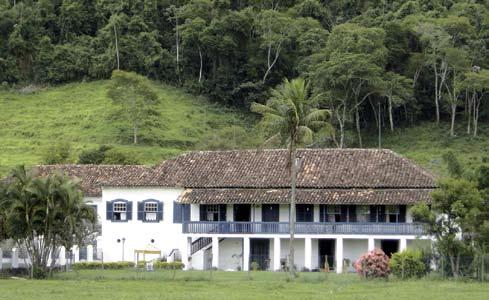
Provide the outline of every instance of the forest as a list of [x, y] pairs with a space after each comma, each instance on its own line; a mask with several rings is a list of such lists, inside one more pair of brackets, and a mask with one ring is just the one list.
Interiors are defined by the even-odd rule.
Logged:
[[478, 136], [478, 124], [489, 119], [489, 1], [453, 0], [331, 0], [119, 0], [0, 0], [0, 83], [3, 88], [19, 87], [29, 85], [53, 85], [110, 78], [113, 70], [118, 69], [135, 72], [151, 79], [180, 87], [194, 94], [205, 95], [214, 102], [246, 110], [255, 102], [264, 103], [270, 98], [272, 89], [287, 79], [300, 77], [306, 80], [308, 91], [319, 107], [331, 110], [331, 120], [336, 130], [335, 136], [319, 140], [317, 146], [334, 145], [340, 147], [363, 147], [362, 132], [379, 132], [407, 126], [420, 121], [450, 122], [448, 135]]

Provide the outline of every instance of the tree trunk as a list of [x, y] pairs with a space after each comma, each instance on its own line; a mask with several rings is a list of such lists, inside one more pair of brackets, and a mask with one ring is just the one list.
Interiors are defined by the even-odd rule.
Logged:
[[[394, 130], [393, 112], [392, 103], [391, 97], [388, 97], [388, 107], [389, 117], [390, 129], [392, 133]], [[379, 107], [380, 107], [380, 103], [379, 102]], [[379, 113], [380, 111], [380, 109], [379, 108]], [[380, 114], [379, 115], [380, 117]]]
[[465, 112], [466, 110], [467, 116], [467, 134], [470, 134], [471, 131], [472, 111], [473, 96], [469, 97], [469, 94], [467, 90], [466, 92], [467, 106]]
[[199, 54], [200, 62], [199, 77], [198, 82], [200, 83], [202, 78], [202, 74], [203, 62], [202, 54], [200, 46], [198, 46]]
[[138, 131], [137, 126], [134, 126], [133, 129], [133, 143], [136, 144], [138, 143], [137, 132]]
[[118, 40], [116, 26], [114, 23], [113, 30], [114, 28], [115, 42], [116, 52], [117, 66], [117, 70], [120, 70], [120, 60], [119, 55]]
[[359, 116], [358, 104], [357, 106], [356, 104], [355, 109], [355, 118], [357, 134], [358, 135], [359, 147], [362, 148], [363, 146], [361, 132]]
[[289, 270], [292, 281], [295, 277], [294, 254], [294, 245], [293, 245], [295, 233], [296, 206], [296, 187], [297, 173], [298, 161], [295, 146], [292, 146], [291, 153], [291, 163], [290, 167], [291, 181], [291, 191], [290, 208], [290, 212], [289, 227], [290, 231], [289, 254]]
[[434, 65], [435, 75], [435, 99], [436, 117], [436, 124], [439, 124], [440, 119], [439, 104], [439, 90], [438, 85], [439, 87], [438, 80], [438, 71], [436, 61]]
[[455, 136], [454, 131], [455, 119], [456, 115], [456, 111], [457, 105], [456, 103], [452, 103], [451, 106], [451, 121], [450, 136]]
[[[381, 136], [382, 138], [381, 131], [381, 111], [380, 100], [378, 103], [378, 147], [380, 150], [382, 146], [381, 141]], [[392, 127], [392, 122], [391, 125]], [[392, 131], [392, 128], [391, 129]]]
[[473, 116], [473, 136], [476, 137], [477, 135], [478, 126], [479, 110], [481, 99], [477, 96], [476, 95], [473, 105], [474, 109]]

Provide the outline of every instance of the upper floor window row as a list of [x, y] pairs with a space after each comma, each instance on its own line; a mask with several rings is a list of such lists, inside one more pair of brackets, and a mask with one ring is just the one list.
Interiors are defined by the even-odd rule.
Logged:
[[[115, 199], [106, 203], [106, 219], [115, 222], [126, 222], [132, 219], [132, 202], [124, 199]], [[153, 199], [149, 199], [137, 203], [138, 207], [137, 216], [138, 220], [145, 222], [158, 222], [163, 220], [163, 202]]]

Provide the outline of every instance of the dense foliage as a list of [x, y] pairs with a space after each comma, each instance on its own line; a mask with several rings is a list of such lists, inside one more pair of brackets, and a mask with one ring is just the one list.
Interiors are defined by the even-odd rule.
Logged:
[[371, 279], [372, 278], [386, 278], [390, 275], [391, 271], [389, 264], [389, 257], [380, 249], [375, 249], [362, 255], [353, 265], [356, 271], [360, 276]]
[[394, 253], [391, 258], [390, 263], [390, 267], [393, 274], [400, 278], [405, 279], [403, 278], [421, 277], [426, 274], [427, 270], [424, 261], [423, 253], [419, 250], [405, 250], [405, 251]]
[[3, 238], [9, 238], [15, 241], [17, 246], [26, 249], [30, 263], [30, 277], [42, 278], [46, 276], [48, 271], [53, 271], [55, 261], [50, 257], [58, 257], [62, 246], [69, 250], [75, 245], [83, 245], [92, 235], [95, 231], [96, 216], [92, 207], [83, 202], [82, 194], [78, 183], [58, 174], [51, 175], [44, 177], [38, 176], [32, 171], [28, 171], [23, 166], [12, 170], [11, 176], [7, 177], [0, 192], [0, 203], [2, 211], [0, 219], [4, 220], [4, 228]]
[[[306, 77], [312, 82], [314, 93], [322, 98], [323, 106], [333, 110], [335, 125], [340, 132], [338, 144], [342, 146], [363, 146], [362, 131], [396, 127], [418, 120], [450, 120], [453, 125], [464, 117], [467, 133], [477, 135], [477, 124], [488, 117], [489, 67], [489, 34], [488, 3], [484, 1], [445, 0], [425, 1], [335, 0], [331, 1], [311, 0], [244, 0], [120, 0], [37, 0], [0, 0], [0, 81], [7, 84], [56, 83], [89, 79], [109, 78], [114, 69], [133, 71], [151, 78], [186, 87], [194, 92], [207, 94], [215, 101], [247, 108], [251, 102], [265, 103], [271, 88], [282, 82], [283, 78]], [[356, 130], [356, 138], [344, 134], [347, 129]], [[451, 126], [450, 133], [454, 136], [456, 126]]]

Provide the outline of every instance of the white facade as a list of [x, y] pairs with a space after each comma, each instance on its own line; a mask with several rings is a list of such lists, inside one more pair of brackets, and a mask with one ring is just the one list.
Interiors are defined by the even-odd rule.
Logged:
[[[87, 198], [86, 200], [96, 205], [103, 233], [98, 239], [97, 259], [102, 259], [101, 251], [104, 261], [135, 261], [134, 251], [150, 247], [162, 250], [162, 256], [166, 256], [177, 249], [187, 269], [207, 269], [211, 267], [223, 270], [248, 270], [254, 261], [251, 246], [256, 239], [261, 239], [267, 249], [267, 270], [280, 270], [287, 259], [289, 248], [289, 236], [285, 234], [255, 233], [183, 233], [181, 223], [174, 223], [173, 215], [174, 203], [184, 190], [180, 188], [146, 187], [103, 187], [102, 198]], [[328, 240], [331, 245], [331, 255], [334, 260], [332, 267], [338, 272], [353, 271], [352, 265], [363, 253], [374, 248], [380, 248], [382, 240], [397, 240], [398, 251], [415, 244], [414, 239], [428, 239], [428, 236], [380, 234], [375, 235], [357, 234], [297, 234], [294, 241], [295, 251], [295, 264], [298, 270], [315, 270], [323, 267], [320, 263], [320, 240]], [[163, 203], [163, 219], [156, 223], [147, 223], [137, 219], [137, 203], [148, 199], [154, 199]], [[107, 220], [106, 209], [107, 203], [116, 199], [122, 199], [132, 202], [132, 219], [127, 221], [119, 221]], [[251, 206], [250, 222], [262, 222], [262, 205], [255, 204]], [[191, 244], [200, 238], [210, 238], [209, 243], [191, 255]], [[200, 218], [200, 208], [198, 204], [190, 204], [190, 221], [198, 222]], [[289, 206], [281, 204], [279, 208], [279, 222], [289, 222]], [[233, 204], [226, 204], [226, 222], [233, 222]], [[319, 222], [319, 205], [314, 205], [314, 223]], [[406, 213], [406, 223], [412, 222], [412, 218]], [[146, 260], [158, 258], [149, 256]]]

